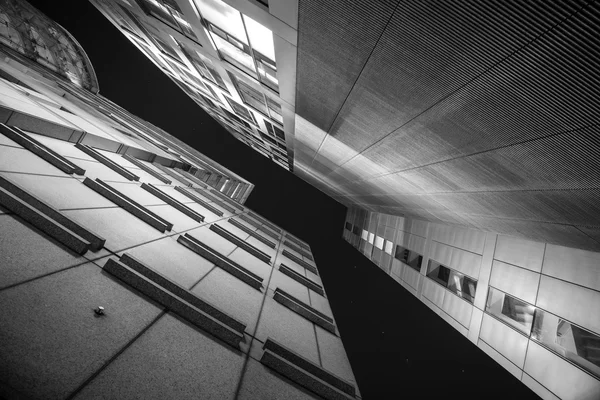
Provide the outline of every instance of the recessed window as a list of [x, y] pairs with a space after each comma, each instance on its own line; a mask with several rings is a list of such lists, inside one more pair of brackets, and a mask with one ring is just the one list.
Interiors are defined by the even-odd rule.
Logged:
[[381, 250], [383, 249], [383, 244], [384, 240], [382, 237], [376, 236], [375, 235], [374, 246], [377, 248]]
[[361, 239], [365, 240], [366, 241], [368, 237], [368, 231], [364, 230], [362, 230]]
[[427, 276], [460, 297], [471, 303], [473, 303], [476, 291], [477, 281], [445, 266], [433, 260], [429, 260], [427, 274]]
[[265, 120], [265, 126], [266, 126], [269, 133], [273, 136], [275, 136], [284, 141], [285, 141], [285, 135], [282, 129], [281, 129], [275, 125], [272, 124]]
[[559, 317], [542, 310], [536, 309], [531, 337], [568, 360], [600, 379], [600, 359], [599, 355], [600, 341], [600, 336], [594, 333], [573, 324]]
[[251, 122], [256, 125], [256, 121], [253, 115], [247, 108], [231, 99], [227, 97], [226, 98], [229, 104], [236, 114], [237, 115]]
[[155, 0], [136, 0], [139, 5], [146, 13], [146, 14], [151, 15], [170, 26], [178, 30], [178, 26], [170, 12], [168, 8], [162, 4], [162, 2]]
[[535, 307], [529, 304], [511, 296], [490, 286], [488, 294], [485, 311], [524, 333], [528, 335], [530, 334], [534, 317]]
[[273, 37], [272, 31], [256, 21], [242, 14], [234, 8], [219, 0], [196, 0], [196, 3], [221, 58], [235, 66], [256, 79], [271, 89], [278, 92], [278, 86], [277, 71]]
[[418, 271], [420, 271], [422, 263], [423, 257], [422, 255], [414, 251], [408, 249], [401, 246], [396, 246], [395, 254], [394, 257], [402, 262], [407, 265]]

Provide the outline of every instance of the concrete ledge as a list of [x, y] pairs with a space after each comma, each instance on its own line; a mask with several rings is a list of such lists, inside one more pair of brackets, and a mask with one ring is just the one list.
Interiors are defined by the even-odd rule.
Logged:
[[185, 236], [182, 235], [178, 237], [177, 241], [188, 248], [214, 264], [257, 290], [261, 291], [263, 279], [257, 275], [249, 271], [240, 265], [213, 250], [208, 246], [186, 233]]
[[204, 223], [204, 216], [191, 209], [182, 203], [152, 185], [147, 183], [143, 183], [141, 187], [161, 200], [170, 205], [176, 209], [197, 222]]
[[91, 146], [80, 143], [76, 143], [75, 147], [87, 154], [117, 173], [122, 176], [129, 180], [134, 181], [139, 181], [140, 178], [136, 175], [130, 172], [126, 169], [103, 155], [91, 147]]
[[200, 310], [208, 314], [241, 334], [245, 331], [246, 325], [201, 299], [188, 290], [177, 284], [161, 274], [152, 269], [130, 255], [126, 253], [120, 257], [120, 262], [126, 265], [137, 272], [164, 288], [168, 291], [181, 298]]
[[300, 265], [310, 271], [318, 275], [318, 271], [315, 267], [310, 264], [299, 258], [295, 255], [284, 249], [282, 253], [282, 254]]
[[237, 228], [247, 233], [261, 242], [270, 247], [274, 249], [275, 249], [276, 245], [276, 244], [270, 241], [259, 234], [257, 232], [250, 229], [246, 226], [240, 223], [231, 217], [228, 221], [228, 222]]
[[271, 260], [270, 256], [233, 234], [228, 231], [217, 224], [212, 224], [209, 229], [234, 244], [251, 254], [262, 261], [269, 264]]
[[199, 204], [203, 207], [210, 211], [218, 216], [223, 216], [224, 213], [220, 210], [207, 203], [201, 199], [189, 192], [184, 188], [176, 185], [175, 190], [176, 190], [192, 200]]
[[153, 165], [154, 165], [162, 171], [169, 175], [186, 186], [188, 187], [192, 187], [193, 183], [189, 181], [176, 172], [171, 169], [173, 168], [169, 168], [162, 165], [161, 164], [153, 163]]
[[162, 287], [157, 283], [140, 274], [126, 265], [113, 259], [109, 259], [105, 265], [104, 270], [113, 275], [140, 292], [198, 327], [239, 350], [240, 341], [244, 340], [243, 334], [237, 332], [215, 319], [211, 316], [204, 313], [193, 305]]
[[0, 124], [0, 133], [1, 133], [54, 166], [67, 174], [85, 175], [85, 170], [65, 158], [31, 137], [17, 127], [9, 127], [4, 124]]
[[164, 176], [153, 169], [149, 167], [142, 162], [140, 161], [136, 158], [128, 154], [123, 154], [122, 157], [126, 159], [128, 161], [140, 168], [142, 170], [151, 175], [162, 182], [167, 184], [171, 184], [173, 182], [172, 181], [164, 177]]
[[289, 309], [295, 312], [303, 317], [335, 335], [337, 334], [333, 320], [329, 317], [319, 312], [313, 308], [289, 294], [279, 288], [277, 288], [274, 294], [274, 300], [275, 300]]
[[240, 215], [240, 219], [244, 221], [249, 223], [254, 226], [259, 230], [265, 233], [269, 236], [279, 241], [280, 237], [279, 235], [267, 228], [263, 226], [258, 222], [252, 219], [245, 215]]
[[[60, 241], [59, 239], [52, 234], [53, 230], [47, 231], [36, 225], [33, 221], [37, 221], [41, 224], [46, 219], [53, 221], [55, 225], [62, 226], [80, 238], [82, 238], [89, 243], [89, 250], [96, 251], [102, 249], [106, 240], [88, 229], [83, 227], [46, 203], [29, 193], [11, 181], [4, 177], [0, 176], [0, 188], [4, 189], [4, 199], [7, 203], [2, 203], [2, 206], [12, 211], [45, 232]], [[44, 215], [45, 219], [40, 219], [39, 215]], [[81, 249], [81, 245], [77, 245], [77, 249]], [[31, 223], [27, 218], [33, 218]], [[68, 244], [61, 241], [65, 245], [70, 248]], [[11, 196], [6, 196], [6, 194], [11, 194]]]
[[99, 179], [98, 178], [94, 181], [86, 177], [83, 183], [93, 190], [151, 226], [163, 233], [172, 229], [173, 224], [165, 220], [138, 203], [118, 191]]
[[356, 391], [354, 386], [347, 382], [323, 369], [319, 366], [309, 361], [301, 356], [268, 338], [263, 346], [264, 352], [260, 360], [263, 364], [322, 397], [329, 400], [346, 400], [355, 398]]
[[324, 296], [324, 291], [322, 287], [316, 283], [309, 279], [299, 274], [295, 271], [291, 269], [283, 264], [280, 264], [279, 271], [285, 275], [291, 278], [312, 290], [323, 296]]
[[192, 188], [192, 189], [214, 202], [218, 204], [219, 206], [232, 213], [236, 213], [236, 209], [228, 205], [217, 199], [208, 193], [208, 190], [203, 190], [199, 188]]
[[284, 244], [300, 254], [305, 257], [312, 261], [314, 261], [314, 259], [310, 253], [307, 253], [307, 251], [293, 243], [288, 240], [284, 240]]
[[86, 240], [36, 209], [25, 202], [5, 189], [0, 187], [0, 205], [8, 209], [13, 212], [24, 220], [55, 239], [76, 253], [82, 255], [88, 251], [90, 243]]

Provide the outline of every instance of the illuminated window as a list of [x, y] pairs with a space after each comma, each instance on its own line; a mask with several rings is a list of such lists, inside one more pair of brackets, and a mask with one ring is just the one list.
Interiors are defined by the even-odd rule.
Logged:
[[256, 79], [274, 91], [278, 91], [277, 71], [273, 35], [272, 31], [250, 18], [242, 14], [238, 10], [219, 0], [195, 0], [204, 20], [210, 35], [222, 59], [230, 63]]

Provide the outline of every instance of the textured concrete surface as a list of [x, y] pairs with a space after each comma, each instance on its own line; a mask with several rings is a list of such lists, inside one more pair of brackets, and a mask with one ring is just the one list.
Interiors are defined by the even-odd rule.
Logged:
[[[79, 386], [159, 314], [160, 309], [104, 273], [95, 264], [87, 264], [11, 288], [0, 292], [0, 321], [0, 333], [2, 345], [0, 349], [0, 379], [28, 396], [41, 399], [62, 399]], [[93, 309], [102, 305], [106, 311], [105, 317], [96, 317]]]
[[243, 364], [243, 357], [241, 353], [226, 348], [196, 328], [169, 313], [162, 317], [75, 397], [81, 399], [104, 399], [108, 398], [131, 399], [216, 399], [233, 399]]

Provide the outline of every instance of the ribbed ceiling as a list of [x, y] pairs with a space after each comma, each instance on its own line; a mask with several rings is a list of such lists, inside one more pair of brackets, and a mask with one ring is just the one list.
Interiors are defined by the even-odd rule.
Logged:
[[[600, 95], [600, 9], [597, 3], [581, 1], [499, 2], [440, 1], [360, 2], [353, 6], [341, 1], [300, 0], [296, 113], [328, 134], [314, 155], [298, 161], [304, 169], [319, 177], [319, 188], [327, 181], [328, 191], [346, 204], [353, 203], [374, 211], [408, 215], [588, 249], [600, 250]], [[344, 156], [331, 156], [345, 148]], [[312, 182], [310, 173], [302, 176]]]

